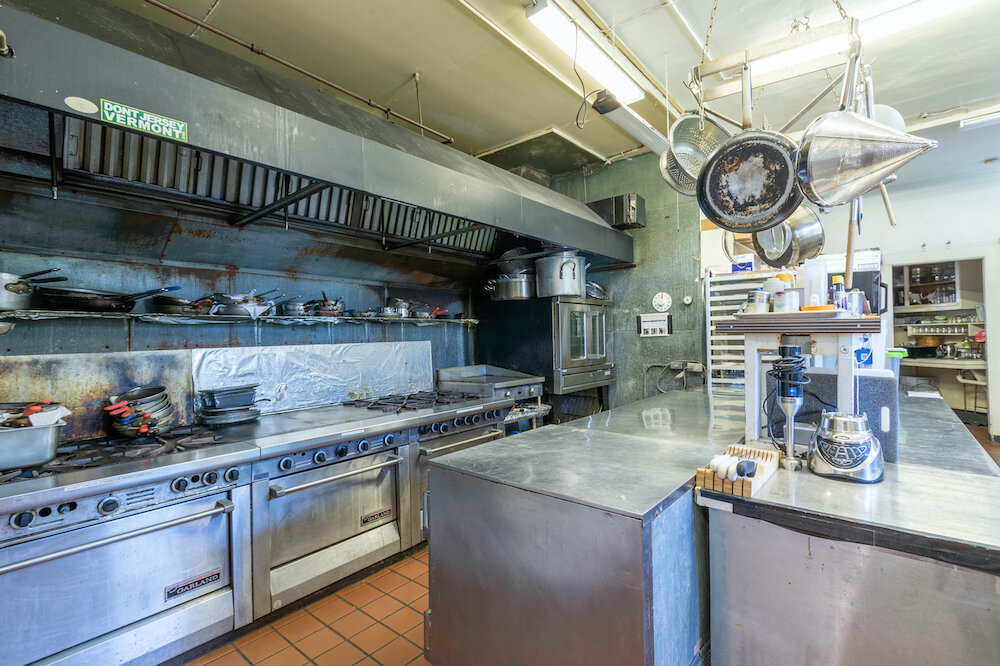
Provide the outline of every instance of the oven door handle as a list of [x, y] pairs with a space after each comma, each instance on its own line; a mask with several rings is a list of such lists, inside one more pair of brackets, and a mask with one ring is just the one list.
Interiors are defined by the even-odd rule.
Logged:
[[234, 509], [234, 505], [230, 500], [220, 499], [212, 509], [189, 515], [87, 543], [57, 551], [0, 567], [0, 575], [8, 573], [32, 566], [118, 542], [201, 519], [213, 517], [217, 515], [231, 513]]
[[457, 447], [465, 446], [469, 446], [480, 443], [480, 441], [490, 441], [499, 438], [504, 434], [501, 430], [491, 430], [485, 434], [469, 440], [465, 440], [448, 445], [432, 449], [422, 448], [418, 451], [420, 456], [434, 457]]
[[270, 486], [269, 493], [272, 499], [286, 496], [286, 495], [329, 483], [359, 475], [367, 472], [400, 464], [402, 460], [400, 457], [392, 456], [386, 461], [333, 476], [304, 483], [299, 485], [286, 488], [278, 486]]

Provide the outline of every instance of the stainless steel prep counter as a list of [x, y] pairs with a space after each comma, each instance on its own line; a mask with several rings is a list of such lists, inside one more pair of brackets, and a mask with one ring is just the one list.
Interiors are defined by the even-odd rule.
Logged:
[[[698, 570], [710, 548], [699, 526], [701, 508], [688, 516], [675, 509], [690, 502], [693, 470], [743, 435], [743, 397], [691, 391], [668, 393], [566, 424], [548, 427], [437, 459], [432, 466], [430, 657], [444, 666], [472, 657], [466, 646], [492, 644], [522, 644], [525, 659], [550, 645], [578, 644], [575, 663], [598, 663], [606, 656], [594, 645], [627, 628], [613, 623], [633, 610], [636, 600], [614, 594], [615, 584], [642, 584], [651, 612], [646, 629], [633, 628], [635, 663], [675, 663], [709, 635], [698, 615], [708, 604]], [[997, 566], [1000, 562], [1000, 480], [999, 469], [942, 400], [901, 396], [899, 463], [886, 465], [886, 479], [867, 487], [782, 469], [754, 499], [702, 495], [721, 511], [711, 511], [712, 648], [714, 663], [852, 663], [836, 656], [830, 641], [852, 641], [844, 632], [857, 632], [859, 649], [846, 650], [855, 664], [874, 643], [876, 659], [894, 661], [885, 651], [895, 635], [922, 647], [902, 653], [938, 655], [900, 626], [893, 600], [919, 611], [905, 622], [932, 622], [947, 612], [982, 630], [985, 643], [947, 635], [947, 627], [926, 633], [947, 646], [963, 640], [965, 655], [999, 647]], [[902, 590], [924, 583], [923, 595], [886, 595], [885, 585], [872, 587], [889, 606], [852, 616], [849, 605], [867, 599], [865, 557], [877, 558], [886, 582]], [[822, 543], [845, 557], [823, 558], [821, 565], [846, 587], [807, 586], [823, 578], [809, 568], [809, 550]], [[771, 596], [768, 591], [790, 587], [789, 572], [770, 563], [793, 561], [802, 568], [795, 579], [805, 596]], [[686, 592], [672, 579], [658, 588], [649, 572], [666, 560], [676, 567], [671, 576], [688, 576]], [[639, 527], [630, 533], [613, 530], [619, 516], [672, 538], [658, 543]], [[701, 632], [664, 634], [661, 623], [703, 628]], [[948, 597], [945, 584], [980, 596]], [[434, 530], [437, 513], [446, 514], [451, 529]], [[477, 605], [491, 609], [489, 622], [477, 623]], [[475, 603], [459, 598], [462, 590], [476, 589]], [[836, 549], [871, 549], [851, 558]], [[775, 641], [786, 626], [798, 638]], [[645, 573], [631, 582], [622, 576], [642, 569]], [[630, 537], [641, 554], [627, 556]], [[979, 602], [994, 610], [977, 614]], [[803, 543], [781, 540], [788, 533]], [[625, 656], [628, 648], [610, 641]], [[597, 589], [607, 598], [598, 604]]]

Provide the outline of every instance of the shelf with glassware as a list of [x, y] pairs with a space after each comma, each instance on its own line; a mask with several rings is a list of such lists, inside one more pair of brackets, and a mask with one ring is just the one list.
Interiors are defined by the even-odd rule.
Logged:
[[970, 310], [983, 303], [982, 268], [979, 260], [969, 260], [897, 266], [893, 267], [893, 301], [895, 314], [901, 314], [955, 310]]

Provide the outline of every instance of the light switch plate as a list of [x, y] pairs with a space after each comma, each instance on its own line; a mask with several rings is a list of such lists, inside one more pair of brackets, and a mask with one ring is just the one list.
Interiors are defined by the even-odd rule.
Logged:
[[637, 331], [640, 337], [658, 337], [669, 336], [672, 332], [672, 315], [666, 313], [658, 312], [659, 313], [640, 314], [637, 318]]

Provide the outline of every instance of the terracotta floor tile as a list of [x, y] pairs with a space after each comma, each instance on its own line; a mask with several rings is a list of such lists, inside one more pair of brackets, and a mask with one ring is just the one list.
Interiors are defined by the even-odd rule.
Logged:
[[414, 555], [415, 559], [425, 562], [429, 562], [429, 550], [425, 549]]
[[255, 664], [275, 654], [290, 645], [283, 637], [273, 631], [264, 635], [251, 642], [238, 647], [239, 650], [251, 663]]
[[325, 605], [311, 611], [311, 614], [326, 624], [330, 624], [354, 610], [352, 605], [340, 598], [336, 598]]
[[388, 595], [384, 595], [362, 607], [362, 611], [376, 619], [380, 620], [403, 608], [403, 604], [399, 601]]
[[401, 637], [398, 637], [372, 654], [375, 660], [384, 666], [404, 666], [422, 653], [421, 649], [417, 647], [409, 641]]
[[360, 611], [356, 610], [330, 624], [331, 628], [341, 635], [349, 638], [361, 631], [375, 624], [375, 620]]
[[424, 627], [422, 622], [402, 635], [422, 649], [424, 646]]
[[236, 648], [251, 642], [269, 633], [273, 632], [273, 628], [269, 625], [265, 625], [233, 641]]
[[361, 607], [380, 597], [385, 590], [376, 589], [366, 583], [363, 583], [346, 589], [338, 593], [340, 597], [357, 607]]
[[428, 594], [423, 595], [414, 601], [408, 604], [410, 607], [419, 612], [422, 613], [428, 609], [429, 605], [428, 598]]
[[408, 579], [391, 570], [388, 570], [378, 573], [368, 579], [368, 583], [382, 592], [389, 592], [399, 587], [408, 582]]
[[250, 663], [238, 652], [232, 651], [208, 663], [212, 666], [246, 666]]
[[429, 587], [429, 574], [425, 571], [424, 573], [412, 579], [421, 585], [426, 588]]
[[403, 607], [381, 621], [396, 633], [402, 634], [421, 623], [423, 619], [422, 615], [416, 611], [408, 607]]
[[355, 646], [345, 642], [317, 657], [312, 660], [319, 666], [351, 666], [365, 657], [364, 653]]
[[312, 659], [322, 654], [343, 642], [344, 639], [338, 634], [328, 628], [325, 627], [296, 642], [294, 645], [308, 657]]
[[293, 643], [323, 628], [323, 624], [317, 619], [308, 613], [304, 613], [303, 615], [283, 625], [276, 627], [276, 631]]
[[431, 666], [431, 662], [427, 661], [422, 655], [409, 663], [409, 666]]
[[375, 624], [351, 637], [349, 640], [363, 650], [367, 654], [371, 654], [394, 639], [397, 635], [385, 626], [380, 624]]
[[260, 662], [258, 666], [302, 666], [310, 661], [300, 652], [290, 646]]
[[227, 643], [187, 663], [187, 666], [202, 666], [216, 659], [234, 651], [236, 647], [231, 643]]
[[427, 593], [426, 588], [415, 582], [410, 581], [394, 589], [390, 593], [391, 595], [404, 603], [408, 604], [416, 600], [420, 597]]
[[306, 610], [300, 609], [271, 622], [271, 626], [276, 629], [279, 627], [294, 621], [306, 615]]
[[406, 578], [413, 579], [422, 574], [426, 574], [428, 569], [426, 564], [417, 560], [409, 559], [394, 567], [395, 571]]
[[336, 600], [340, 598], [335, 592], [310, 604], [306, 608], [307, 611], [311, 612]]

